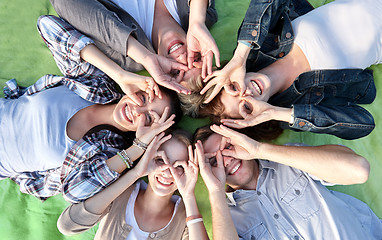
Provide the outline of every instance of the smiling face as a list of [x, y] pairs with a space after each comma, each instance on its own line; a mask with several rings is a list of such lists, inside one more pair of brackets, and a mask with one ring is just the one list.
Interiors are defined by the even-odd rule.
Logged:
[[[239, 95], [239, 89], [237, 89], [237, 84], [230, 85], [231, 90], [237, 93], [234, 95], [229, 93], [223, 89], [218, 97], [220, 97], [221, 102], [224, 107], [223, 117], [228, 118], [242, 119], [245, 115], [251, 113], [254, 108], [250, 103], [244, 100], [242, 96]], [[257, 100], [266, 102], [270, 97], [270, 80], [266, 75], [259, 73], [250, 72], [245, 75], [244, 83], [247, 88], [244, 95], [247, 96], [251, 96]]]
[[[159, 156], [154, 157], [154, 162], [156, 169], [148, 175], [149, 184], [154, 193], [160, 196], [166, 196], [170, 194], [172, 195], [177, 188], [175, 181], [169, 169], [163, 170], [157, 168], [165, 164], [165, 161]], [[179, 140], [173, 137], [161, 145], [158, 151], [164, 151], [168, 159], [170, 164], [173, 164], [174, 162], [179, 160], [184, 161], [188, 161], [188, 153], [187, 148], [185, 144]], [[184, 169], [179, 166], [174, 169], [178, 172], [179, 175], [181, 175], [184, 173]]]
[[150, 104], [147, 92], [140, 92], [136, 94], [142, 99], [143, 105], [141, 106], [137, 105], [126, 95], [122, 97], [115, 107], [113, 113], [113, 119], [115, 123], [117, 128], [125, 132], [130, 131], [137, 131], [138, 117], [143, 114], [145, 119], [145, 125], [149, 126], [153, 123], [154, 119], [153, 114], [149, 111], [154, 111], [161, 117], [166, 107], [170, 107], [170, 99], [168, 95], [162, 94], [162, 99], [155, 97], [153, 101]]
[[187, 65], [187, 51], [186, 38], [186, 34], [179, 24], [176, 22], [170, 22], [160, 29], [160, 34], [158, 38], [158, 42], [157, 51], [158, 55], [164, 56], [174, 60], [180, 63]]
[[[157, 47], [157, 51], [158, 55], [166, 57], [176, 61], [187, 66], [187, 45], [186, 34], [179, 24], [175, 20], [169, 21], [166, 25], [162, 27], [160, 31], [160, 35], [158, 38], [159, 43]], [[183, 80], [187, 80], [193, 77], [195, 77], [201, 74], [201, 68], [193, 68], [184, 73]]]
[[[226, 183], [235, 190], [240, 189], [255, 189], [256, 187], [257, 179], [258, 165], [255, 160], [243, 160], [234, 158], [227, 156], [223, 156], [223, 161], [225, 169], [226, 177]], [[205, 141], [203, 143], [204, 152], [208, 157], [208, 153], [214, 153], [218, 151], [222, 139], [221, 135], [214, 133]], [[212, 156], [209, 160], [212, 167], [216, 167], [216, 158]], [[224, 147], [231, 148], [231, 145], [228, 144]]]

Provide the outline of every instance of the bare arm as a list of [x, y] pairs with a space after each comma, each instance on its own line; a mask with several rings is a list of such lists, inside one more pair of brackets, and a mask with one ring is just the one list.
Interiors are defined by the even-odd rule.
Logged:
[[[218, 48], [214, 39], [207, 28], [205, 24], [207, 8], [208, 4], [208, 0], [191, 0], [190, 3], [190, 7], [189, 28], [187, 34], [187, 56], [188, 67], [192, 68], [193, 66], [202, 68], [202, 77], [205, 78], [207, 74], [212, 74], [212, 67], [213, 57], [215, 54], [215, 61], [217, 66], [220, 67], [220, 53]], [[200, 54], [201, 62], [196, 61]]]
[[210, 192], [209, 195], [212, 216], [213, 238], [217, 240], [222, 239], [231, 239], [229, 240], [239, 239], [238, 235], [231, 216], [226, 200], [224, 189], [222, 191], [214, 192]]
[[285, 146], [263, 143], [259, 145], [257, 157], [261, 159], [266, 159], [293, 167], [309, 173], [319, 178], [328, 182], [347, 185], [350, 184], [358, 184], [366, 182], [368, 178], [370, 169], [368, 161], [364, 158], [345, 146], [337, 145], [307, 146]]
[[[177, 161], [171, 166], [170, 170], [173, 176], [179, 191], [182, 196], [186, 211], [186, 217], [199, 218], [200, 214], [197, 204], [195, 196], [195, 185], [197, 181], [199, 169], [198, 168], [196, 157], [194, 156], [191, 144], [188, 148], [189, 161]], [[191, 223], [189, 222], [187, 223], [189, 235], [189, 240], [202, 240], [209, 239], [203, 221]], [[174, 169], [179, 166], [180, 166], [184, 169], [184, 173], [181, 175]], [[169, 164], [167, 157], [164, 157], [165, 163]]]
[[227, 203], [226, 204], [225, 190], [224, 190], [226, 178], [225, 171], [223, 163], [223, 158], [219, 150], [216, 155], [217, 167], [212, 167], [210, 163], [205, 161], [206, 157], [205, 156], [203, 147], [201, 142], [199, 141], [195, 144], [196, 148], [197, 158], [200, 169], [200, 173], [208, 189], [212, 215], [213, 238], [218, 240], [223, 239], [238, 239], [238, 235], [231, 216]]
[[87, 210], [91, 212], [96, 214], [100, 214], [104, 212], [107, 207], [123, 192], [130, 186], [138, 179], [142, 177], [147, 175], [150, 170], [150, 164], [149, 164], [160, 145], [164, 142], [168, 140], [170, 136], [163, 137], [165, 133], [161, 133], [159, 136], [155, 137], [148, 147], [147, 150], [136, 167], [129, 171], [109, 186], [97, 194], [90, 198], [85, 201], [85, 206]]
[[142, 103], [139, 97], [135, 93], [140, 90], [149, 93], [150, 99], [154, 99], [154, 94], [159, 95], [159, 89], [155, 82], [152, 78], [140, 75], [126, 71], [113, 61], [109, 58], [94, 45], [90, 44], [83, 48], [80, 53], [81, 58], [86, 61], [95, 66], [106, 74], [118, 84], [124, 92], [130, 96], [130, 97], [135, 103], [140, 105]]
[[229, 139], [228, 141], [233, 145], [232, 149], [224, 149], [222, 154], [236, 157], [244, 160], [257, 159], [264, 159], [284, 164], [302, 170], [328, 182], [347, 185], [348, 184], [355, 184], [364, 183], [368, 178], [370, 167], [368, 161], [364, 158], [345, 146], [337, 145], [307, 146], [293, 146], [277, 145], [266, 143], [260, 143], [250, 138], [243, 134], [237, 132], [222, 125], [218, 126], [214, 125], [211, 129]]

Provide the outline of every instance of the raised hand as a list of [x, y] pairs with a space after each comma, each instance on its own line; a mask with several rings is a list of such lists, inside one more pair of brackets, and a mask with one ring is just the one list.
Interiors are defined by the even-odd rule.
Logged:
[[143, 91], [147, 93], [149, 97], [149, 101], [150, 103], [154, 99], [155, 95], [161, 98], [161, 96], [159, 88], [155, 81], [150, 77], [144, 76], [137, 74], [125, 71], [124, 70], [118, 80], [115, 80], [119, 85], [124, 93], [130, 97], [136, 104], [141, 106], [143, 104], [141, 99], [140, 99], [136, 93], [140, 91]]
[[157, 84], [175, 91], [179, 93], [189, 94], [191, 92], [179, 83], [183, 79], [184, 72], [188, 70], [188, 67], [182, 64], [168, 58], [156, 54], [152, 54], [147, 57], [145, 62], [142, 63], [145, 68], [150, 74], [153, 78]]
[[138, 119], [138, 123], [137, 127], [136, 136], [140, 141], [146, 144], [149, 144], [155, 136], [169, 128], [170, 126], [174, 124], [173, 118], [174, 120], [175, 116], [173, 113], [170, 117], [168, 117], [169, 111], [169, 107], [166, 107], [161, 117], [154, 111], [150, 111], [150, 113], [154, 118], [154, 120], [151, 126], [145, 126], [145, 117], [142, 113]]
[[248, 104], [252, 112], [246, 112], [239, 108], [239, 112], [243, 119], [222, 119], [221, 121], [224, 125], [235, 128], [242, 128], [254, 126], [261, 123], [271, 120], [275, 120], [289, 122], [291, 118], [292, 112], [292, 108], [285, 108], [274, 106], [266, 102], [260, 100], [256, 100], [255, 98], [250, 96], [242, 97]]
[[[188, 146], [189, 160], [187, 161], [178, 161], [174, 162], [170, 168], [170, 170], [175, 181], [178, 189], [183, 198], [194, 198], [195, 185], [197, 181], [199, 169], [195, 158], [193, 152], [192, 146]], [[164, 163], [168, 163], [168, 159], [167, 162]]]
[[[212, 69], [213, 57], [215, 54], [215, 61], [217, 66], [220, 67], [220, 53], [218, 48], [214, 39], [207, 28], [204, 23], [200, 22], [201, 23], [194, 23], [190, 25], [187, 34], [187, 56], [188, 68], [197, 67], [202, 69], [202, 78], [205, 78], [207, 75], [212, 74]], [[200, 57], [201, 65], [198, 61]]]
[[226, 177], [222, 154], [221, 154], [220, 150], [214, 153], [209, 153], [205, 154], [201, 141], [197, 141], [195, 145], [195, 154], [200, 169], [200, 173], [204, 181], [206, 186], [210, 193], [220, 191], [224, 192]]
[[[206, 99], [204, 103], [209, 103], [220, 91], [223, 87], [229, 94], [236, 95], [238, 94], [243, 95], [247, 89], [244, 81], [245, 77], [246, 69], [246, 60], [250, 50], [251, 49], [242, 44], [239, 44], [232, 58], [223, 69], [214, 72], [210, 75], [204, 79], [204, 82], [208, 82], [204, 88], [199, 92], [202, 94], [206, 93], [211, 87], [214, 87], [212, 92], [210, 96]], [[234, 85], [240, 92], [232, 91], [231, 85]]]
[[[158, 154], [158, 150], [161, 145], [165, 142], [171, 138], [171, 135], [163, 136], [166, 135], [162, 132], [157, 136], [155, 136], [148, 146], [147, 149], [142, 157], [138, 163], [131, 171], [136, 174], [137, 179], [147, 175], [156, 168], [153, 161], [154, 157]], [[161, 170], [166, 170], [164, 169], [171, 167], [168, 165], [162, 165], [161, 167], [160, 165]]]
[[218, 126], [213, 124], [210, 129], [224, 137], [221, 140], [231, 145], [227, 148], [225, 143], [225, 147], [222, 151], [223, 156], [230, 156], [238, 159], [247, 160], [251, 160], [257, 158], [257, 153], [261, 143], [260, 143], [245, 135], [235, 131], [222, 125]]

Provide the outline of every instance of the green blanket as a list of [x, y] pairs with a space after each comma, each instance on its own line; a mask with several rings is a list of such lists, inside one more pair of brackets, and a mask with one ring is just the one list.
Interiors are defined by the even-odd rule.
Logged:
[[[27, 86], [33, 84], [37, 79], [46, 74], [60, 74], [49, 51], [37, 32], [36, 23], [38, 16], [46, 14], [56, 14], [48, 0], [15, 0], [9, 1], [1, 0], [0, 8], [0, 87], [4, 86], [4, 82], [15, 77], [21, 85]], [[95, 228], [80, 235], [69, 237], [64, 236], [57, 230], [56, 221], [62, 211], [68, 204], [60, 195], [51, 198], [43, 203], [34, 197], [19, 192], [18, 185], [7, 179], [0, 181], [0, 238], [8, 240], [31, 239], [93, 239], [95, 232]], [[337, 186], [333, 189], [355, 196], [368, 204], [378, 216], [382, 219], [382, 174], [377, 174], [382, 172], [382, 148], [378, 146], [382, 141], [382, 130], [379, 121], [382, 117], [378, 110], [382, 103], [382, 98], [378, 95], [374, 103], [365, 107], [374, 115], [377, 126], [375, 130], [368, 136], [358, 140], [346, 141], [335, 137], [323, 135], [286, 131], [276, 143], [303, 142], [310, 145], [316, 145], [329, 143], [346, 145], [369, 160], [371, 165], [371, 171], [369, 179], [366, 184], [350, 186]], [[217, 0], [216, 5], [219, 15], [219, 21], [211, 31], [216, 40], [220, 50], [222, 60], [229, 60], [236, 44], [236, 34], [250, 0]], [[197, 189], [198, 204], [204, 217], [210, 237], [212, 233], [208, 197], [201, 178], [199, 179]], [[192, 131], [203, 122], [185, 118], [181, 125]], [[382, 75], [382, 65], [373, 67], [377, 88], [381, 87]], [[322, 0], [309, 0], [316, 7], [326, 3]]]

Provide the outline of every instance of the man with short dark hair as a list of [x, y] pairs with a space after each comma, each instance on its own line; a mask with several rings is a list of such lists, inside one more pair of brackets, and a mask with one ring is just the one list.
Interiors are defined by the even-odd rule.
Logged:
[[[244, 135], [226, 127], [213, 125], [211, 129], [215, 132], [209, 136], [204, 133], [204, 139], [199, 139], [196, 144], [196, 148], [201, 173], [209, 192], [212, 214], [214, 239], [382, 239], [382, 222], [365, 203], [348, 195], [327, 189], [324, 185], [343, 184], [359, 184], [367, 181], [369, 173], [369, 165], [368, 161], [345, 146], [337, 145], [307, 146], [297, 145], [283, 146], [258, 142]], [[226, 196], [224, 188], [226, 182], [228, 186]]]

